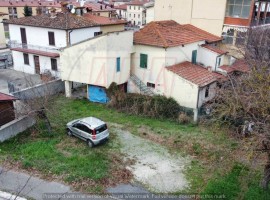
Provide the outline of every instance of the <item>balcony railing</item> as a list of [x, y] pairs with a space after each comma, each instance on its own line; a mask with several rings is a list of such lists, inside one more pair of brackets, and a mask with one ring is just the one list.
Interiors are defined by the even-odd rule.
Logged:
[[266, 17], [266, 18], [257, 19], [257, 18], [252, 19], [251, 26], [258, 26], [263, 25], [270, 24], [270, 17]]
[[46, 52], [51, 53], [59, 53], [59, 49], [58, 48], [48, 47], [41, 46], [37, 45], [27, 44], [19, 43], [16, 41], [10, 41], [9, 44], [9, 48], [19, 48], [33, 50]]

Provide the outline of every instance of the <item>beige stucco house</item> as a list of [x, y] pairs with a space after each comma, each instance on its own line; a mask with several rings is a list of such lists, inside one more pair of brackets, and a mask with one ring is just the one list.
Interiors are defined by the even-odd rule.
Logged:
[[174, 21], [170, 20], [164, 21], [151, 22], [139, 31], [134, 33], [134, 52], [131, 59], [131, 76], [135, 76], [140, 81], [138, 85], [133, 79], [129, 83], [128, 92], [141, 92], [146, 90], [143, 86], [148, 87], [155, 94], [164, 95], [168, 97], [172, 97], [182, 106], [193, 109], [194, 113], [194, 120], [197, 120], [197, 113], [202, 104], [208, 101], [214, 97], [216, 84], [219, 79], [224, 76], [216, 72], [220, 65], [228, 64], [229, 60], [226, 55], [226, 52], [223, 52], [216, 47], [216, 44], [221, 41], [221, 38], [193, 26], [189, 24], [181, 25]]
[[60, 54], [61, 72], [61, 77], [64, 82], [65, 80], [66, 96], [69, 97], [72, 95], [71, 86], [72, 88], [72, 82], [79, 82], [87, 85], [88, 96], [91, 100], [91, 87], [99, 88], [101, 90], [109, 87], [112, 82], [114, 82], [126, 88], [128, 80], [130, 76], [130, 54], [132, 53], [133, 41], [133, 31], [121, 31], [117, 32], [107, 33], [63, 49]]

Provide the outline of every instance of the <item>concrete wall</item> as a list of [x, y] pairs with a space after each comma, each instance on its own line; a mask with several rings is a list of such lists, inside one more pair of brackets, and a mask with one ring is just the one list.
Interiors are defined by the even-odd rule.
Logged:
[[216, 93], [216, 89], [217, 85], [215, 81], [214, 83], [210, 84], [209, 87], [209, 95], [210, 96], [206, 97], [205, 96], [206, 87], [200, 88], [199, 96], [198, 107], [200, 107], [206, 102], [214, 98]]
[[226, 8], [226, 0], [159, 0], [155, 2], [155, 21], [162, 20], [174, 20], [181, 24], [191, 24], [209, 32], [216, 35], [221, 36], [224, 20]]
[[0, 47], [5, 46], [6, 46], [6, 42], [5, 35], [4, 27], [3, 23], [1, 23], [4, 18], [6, 19], [7, 17], [7, 15], [3, 16], [0, 16]]
[[150, 22], [155, 20], [155, 16], [154, 9], [155, 11], [154, 7], [150, 7], [146, 9], [146, 23], [150, 23]]
[[119, 24], [121, 25], [111, 25], [101, 26], [100, 28], [103, 34], [111, 32], [124, 31], [125, 29], [125, 25], [123, 24]]
[[24, 117], [19, 118], [12, 121], [0, 127], [0, 142], [4, 142], [4, 141], [9, 139], [24, 131], [28, 128], [34, 125], [35, 124], [35, 120], [33, 118], [24, 116]]
[[198, 86], [182, 78], [178, 75], [170, 71], [166, 70], [165, 72], [166, 80], [166, 85], [165, 96], [174, 98], [180, 105], [186, 107], [190, 108], [195, 109], [197, 108], [198, 90], [199, 90]]
[[[61, 73], [62, 80], [78, 82], [87, 84], [100, 86], [107, 87], [113, 82], [120, 84], [127, 82], [130, 75], [130, 55], [132, 51], [133, 41], [133, 31], [126, 31], [122, 32], [109, 33], [72, 46], [64, 49], [60, 56], [61, 68], [62, 72]], [[120, 57], [121, 61], [121, 68], [120, 72], [116, 72], [116, 57]]]
[[12, 93], [14, 96], [21, 100], [25, 100], [37, 98], [54, 95], [61, 92], [65, 91], [64, 84], [65, 83], [60, 80], [54, 80], [47, 83], [37, 85], [33, 87], [27, 88], [17, 92]]
[[71, 44], [74, 44], [87, 39], [90, 38], [94, 37], [94, 33], [96, 32], [100, 32], [101, 30], [101, 28], [99, 27], [92, 27], [90, 28], [76, 29], [71, 32], [70, 36]]
[[199, 41], [201, 42], [197, 42], [190, 44], [184, 45], [184, 47], [180, 46], [176, 47], [171, 47], [166, 49], [166, 66], [169, 66], [186, 61], [191, 61], [192, 59], [192, 51], [194, 50], [198, 50], [200, 45], [206, 43], [203, 41]]

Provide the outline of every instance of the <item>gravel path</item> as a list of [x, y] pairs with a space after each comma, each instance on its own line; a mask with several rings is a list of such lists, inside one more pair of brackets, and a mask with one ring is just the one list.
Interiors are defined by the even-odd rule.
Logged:
[[154, 143], [150, 141], [134, 135], [127, 131], [123, 131], [120, 127], [114, 127], [113, 129], [117, 134], [119, 138], [122, 145], [121, 151], [130, 159], [134, 159], [136, 163], [128, 167], [132, 172], [136, 180], [140, 182], [152, 191], [160, 193], [167, 193], [178, 192], [184, 189], [188, 188], [188, 182], [185, 177], [183, 173], [184, 168], [189, 162], [188, 160], [182, 157], [177, 157], [169, 153], [167, 149], [160, 145]]

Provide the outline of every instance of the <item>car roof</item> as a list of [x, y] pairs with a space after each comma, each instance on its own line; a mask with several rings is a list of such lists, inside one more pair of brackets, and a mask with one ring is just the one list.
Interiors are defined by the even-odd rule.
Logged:
[[93, 129], [102, 125], [106, 123], [101, 120], [97, 118], [93, 117], [86, 117], [88, 118], [83, 118], [78, 121], [81, 122], [82, 122], [88, 125]]

